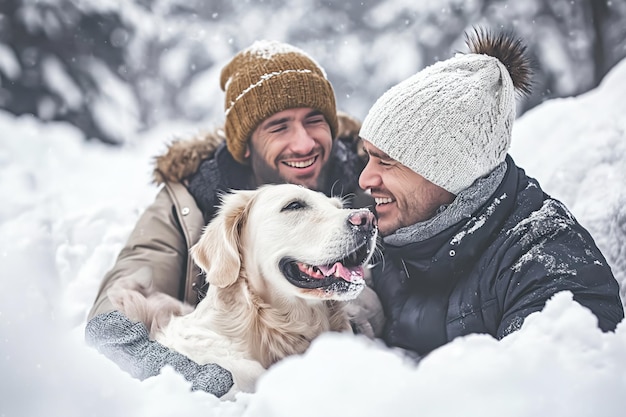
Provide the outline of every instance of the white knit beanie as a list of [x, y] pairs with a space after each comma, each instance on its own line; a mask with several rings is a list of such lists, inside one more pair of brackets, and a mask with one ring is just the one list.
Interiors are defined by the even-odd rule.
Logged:
[[515, 118], [515, 88], [526, 95], [530, 90], [529, 76], [530, 72], [529, 62], [524, 55], [525, 47], [507, 35], [495, 35], [477, 30], [475, 39], [467, 38], [472, 52], [468, 54], [458, 54], [453, 58], [433, 64], [390, 89], [376, 101], [363, 122], [359, 135], [393, 158], [435, 184], [454, 194], [468, 188], [475, 180], [488, 174], [505, 159], [510, 145], [512, 125]]

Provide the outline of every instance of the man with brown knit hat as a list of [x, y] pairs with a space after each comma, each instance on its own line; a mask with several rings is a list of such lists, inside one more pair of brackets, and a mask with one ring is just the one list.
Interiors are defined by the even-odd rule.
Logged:
[[388, 344], [424, 355], [457, 337], [475, 333], [489, 334], [499, 339], [520, 328], [527, 316], [542, 309], [548, 299], [559, 291], [571, 291], [574, 299], [594, 313], [602, 330], [611, 332], [624, 316], [618, 285], [609, 266], [590, 235], [575, 219], [563, 204], [544, 193], [536, 180], [527, 176], [508, 154], [515, 112], [515, 92], [528, 93], [530, 86], [530, 70], [523, 45], [512, 36], [477, 30], [474, 37], [468, 37], [471, 51], [432, 65], [393, 87], [378, 99], [363, 122], [360, 133], [370, 159], [360, 176], [360, 186], [375, 198], [379, 229], [384, 241], [385, 262], [381, 263], [382, 273], [373, 273], [375, 289], [383, 305], [386, 321], [383, 337]]
[[[115, 264], [105, 277], [88, 318], [86, 340], [132, 375], [142, 379], [158, 374], [164, 365], [170, 365], [192, 383], [192, 389], [201, 389], [221, 397], [232, 385], [232, 377], [228, 371], [214, 364], [199, 365], [148, 338], [148, 329], [120, 312], [109, 297], [109, 290], [122, 281], [125, 287], [141, 288], [149, 286], [155, 291], [195, 305], [206, 293], [203, 277], [189, 255], [189, 250], [197, 241], [205, 224], [215, 215], [221, 193], [239, 189], [252, 189], [268, 183], [294, 183], [332, 195], [353, 195], [352, 205], [371, 204], [372, 200], [358, 191], [358, 175], [366, 162], [357, 153], [358, 123], [344, 116], [338, 117], [333, 90], [324, 71], [312, 58], [293, 46], [278, 42], [258, 41], [235, 56], [222, 70], [220, 84], [225, 93], [225, 128], [191, 141], [176, 142], [156, 162], [155, 181], [164, 184], [155, 201], [140, 218]], [[369, 289], [360, 296], [367, 318], [360, 318], [354, 326], [373, 336], [382, 321], [382, 312], [375, 294]]]

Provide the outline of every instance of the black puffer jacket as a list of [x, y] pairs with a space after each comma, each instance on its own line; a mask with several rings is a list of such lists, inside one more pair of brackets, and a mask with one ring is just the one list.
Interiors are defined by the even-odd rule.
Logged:
[[526, 316], [543, 308], [547, 300], [559, 291], [570, 290], [576, 301], [590, 309], [597, 316], [601, 330], [613, 330], [624, 316], [618, 285], [606, 261], [589, 234], [574, 218], [564, 205], [543, 192], [536, 180], [530, 178], [507, 157], [508, 170], [498, 189], [471, 219], [462, 221], [428, 240], [399, 247], [386, 246], [382, 273], [375, 273], [375, 289], [381, 299], [387, 320], [384, 337], [388, 344], [412, 350], [422, 355], [460, 336], [472, 333], [485, 333], [501, 338], [520, 328]]

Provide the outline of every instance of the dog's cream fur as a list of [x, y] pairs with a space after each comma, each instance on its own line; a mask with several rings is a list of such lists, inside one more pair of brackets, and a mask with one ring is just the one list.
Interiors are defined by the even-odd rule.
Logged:
[[[271, 185], [252, 191], [239, 191], [225, 196], [218, 215], [205, 229], [199, 241], [192, 249], [192, 257], [205, 272], [209, 288], [207, 295], [190, 314], [175, 316], [163, 327], [152, 326], [155, 339], [201, 364], [215, 363], [231, 371], [235, 384], [227, 396], [231, 397], [238, 391], [253, 391], [256, 380], [266, 368], [288, 355], [303, 353], [315, 337], [326, 331], [343, 331], [351, 329], [342, 301], [355, 298], [363, 288], [364, 282], [358, 277], [344, 287], [302, 288], [289, 282], [279, 268], [279, 262], [286, 257], [310, 265], [328, 265], [348, 255], [366, 240], [371, 254], [376, 236], [375, 228], [367, 237], [349, 219], [352, 214], [364, 215], [362, 210], [344, 209], [340, 200], [294, 185]], [[127, 299], [125, 312], [152, 324], [150, 307], [142, 306], [139, 311], [130, 304], [142, 304], [133, 299]], [[157, 299], [152, 307], [168, 305], [161, 299]], [[159, 322], [164, 323], [161, 312]]]

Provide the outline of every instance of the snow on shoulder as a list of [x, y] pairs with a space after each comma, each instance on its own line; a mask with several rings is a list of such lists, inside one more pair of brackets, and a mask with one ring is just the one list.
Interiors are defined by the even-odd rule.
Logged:
[[536, 178], [547, 193], [563, 202], [578, 220], [591, 234], [606, 258], [620, 284], [622, 300], [626, 300], [626, 117], [626, 60], [623, 60], [605, 77], [599, 87], [578, 97], [550, 100], [524, 114], [514, 125], [511, 152], [513, 159], [532, 177]]

